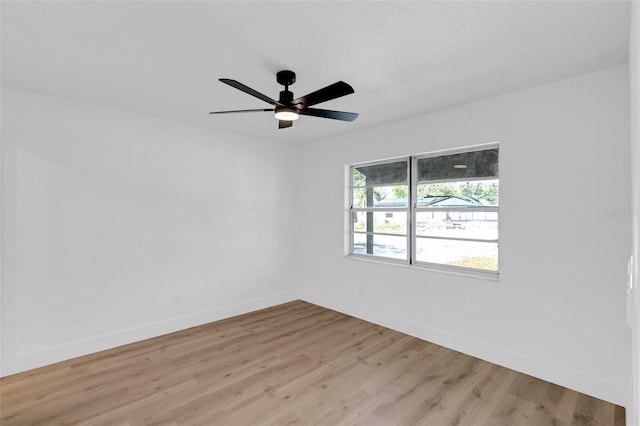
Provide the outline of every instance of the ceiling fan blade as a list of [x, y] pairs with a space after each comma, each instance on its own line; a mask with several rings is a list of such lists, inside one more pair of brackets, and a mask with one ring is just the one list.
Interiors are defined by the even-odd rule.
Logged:
[[218, 80], [235, 88], [253, 96], [275, 106], [285, 106], [277, 101], [249, 87], [235, 80], [231, 79], [222, 78]]
[[340, 81], [299, 98], [293, 101], [292, 104], [301, 109], [323, 102], [341, 97], [350, 94], [354, 93], [354, 89], [348, 84], [342, 81]]
[[279, 129], [288, 128], [288, 127], [292, 127], [293, 123], [292, 121], [279, 120]]
[[253, 112], [276, 111], [274, 110], [276, 109], [248, 109], [244, 110], [237, 110], [219, 111], [209, 112], [209, 114], [217, 114], [234, 113]]
[[299, 114], [332, 119], [340, 120], [345, 121], [353, 121], [360, 115], [357, 113], [330, 110], [311, 108], [307, 108], [300, 111], [299, 110]]

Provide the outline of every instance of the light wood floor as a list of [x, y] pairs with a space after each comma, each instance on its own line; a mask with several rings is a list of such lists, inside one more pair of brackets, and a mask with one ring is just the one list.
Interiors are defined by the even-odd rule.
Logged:
[[0, 425], [11, 425], [282, 425], [400, 425], [461, 426], [624, 425], [624, 408], [513, 371], [334, 311], [297, 301], [18, 374], [0, 380]]

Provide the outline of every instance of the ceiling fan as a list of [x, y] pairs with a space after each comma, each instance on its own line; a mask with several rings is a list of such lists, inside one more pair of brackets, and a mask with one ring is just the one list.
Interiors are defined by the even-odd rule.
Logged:
[[354, 93], [354, 89], [347, 83], [340, 81], [296, 99], [293, 98], [293, 93], [287, 89], [296, 82], [296, 75], [293, 71], [283, 70], [276, 73], [276, 79], [279, 84], [284, 85], [284, 90], [280, 92], [279, 100], [277, 101], [235, 80], [224, 78], [218, 80], [222, 82], [268, 103], [274, 106], [274, 108], [262, 109], [254, 109], [210, 112], [210, 114], [219, 114], [245, 112], [252, 112], [275, 111], [275, 117], [279, 123], [279, 129], [291, 127], [294, 120], [298, 119], [300, 115], [304, 115], [346, 121], [353, 121], [358, 117], [357, 113], [311, 108], [311, 106]]

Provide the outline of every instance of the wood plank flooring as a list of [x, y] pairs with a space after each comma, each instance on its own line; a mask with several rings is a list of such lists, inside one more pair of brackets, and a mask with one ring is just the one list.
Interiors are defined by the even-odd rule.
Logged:
[[377, 325], [301, 301], [282, 305], [10, 376], [0, 380], [0, 425], [21, 425], [329, 425], [532, 426], [555, 425], [624, 426], [624, 408], [567, 389]]

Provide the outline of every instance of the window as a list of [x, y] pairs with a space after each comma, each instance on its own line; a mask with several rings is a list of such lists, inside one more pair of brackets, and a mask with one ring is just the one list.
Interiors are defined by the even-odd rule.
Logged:
[[352, 208], [352, 253], [384, 257], [401, 260], [407, 260], [410, 249], [408, 242], [408, 232], [410, 225], [408, 194], [409, 180], [409, 163], [407, 159], [377, 164], [370, 164], [352, 167]]
[[498, 147], [494, 145], [460, 151], [440, 152], [350, 166], [350, 255], [374, 258], [434, 268], [498, 275], [498, 232], [499, 198]]

